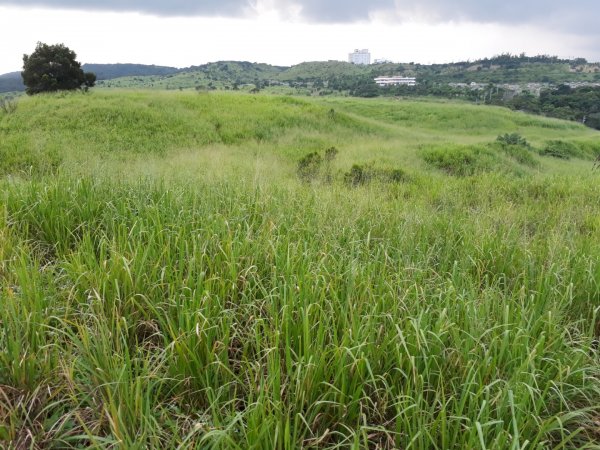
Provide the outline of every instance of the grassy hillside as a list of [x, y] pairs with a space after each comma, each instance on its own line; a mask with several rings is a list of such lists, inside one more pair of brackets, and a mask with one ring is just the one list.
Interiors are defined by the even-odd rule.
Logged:
[[[444, 144], [488, 146], [500, 134], [519, 133], [535, 147], [528, 152], [543, 167], [549, 165], [549, 159], [537, 155], [550, 141], [561, 140], [573, 142], [594, 154], [598, 134], [578, 124], [512, 112], [506, 109], [438, 101], [362, 100], [335, 98], [316, 100], [229, 93], [187, 93], [107, 91], [97, 91], [90, 94], [62, 94], [21, 99], [16, 113], [5, 116], [0, 124], [0, 151], [3, 156], [2, 173], [45, 166], [43, 154], [52, 160], [76, 164], [82, 161], [104, 161], [129, 157], [162, 157], [176, 153], [188, 153], [199, 159], [205, 159], [206, 150], [218, 148], [227, 153], [240, 153], [257, 148], [261, 157], [280, 159], [287, 172], [293, 171], [296, 161], [306, 153], [334, 146], [341, 150], [336, 162], [341, 171], [356, 163], [370, 162], [395, 164], [412, 171], [424, 168], [419, 154], [426, 148]], [[498, 151], [499, 162], [505, 156]], [[568, 164], [579, 164], [576, 160]]]
[[6, 448], [193, 449], [433, 449], [598, 449], [600, 400], [600, 183], [591, 161], [600, 152], [599, 133], [569, 122], [512, 113], [504, 109], [444, 102], [336, 99], [323, 100], [246, 94], [100, 90], [87, 94], [48, 95], [21, 99], [14, 114], [0, 114], [0, 444]]
[[370, 72], [369, 68], [364, 66], [356, 65], [347, 62], [335, 61], [330, 61], [326, 62], [320, 61], [315, 62], [306, 62], [290, 67], [279, 75], [277, 79], [283, 81], [311, 80], [321, 79], [326, 80], [335, 76], [359, 76], [367, 74]]

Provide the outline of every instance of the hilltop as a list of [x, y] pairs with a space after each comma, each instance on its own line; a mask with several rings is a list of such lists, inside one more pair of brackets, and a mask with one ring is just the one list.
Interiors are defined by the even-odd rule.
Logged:
[[383, 75], [400, 75], [417, 77], [420, 83], [440, 83], [523, 84], [528, 83], [553, 84], [583, 82], [593, 83], [600, 82], [600, 64], [588, 63], [583, 60], [561, 60], [548, 57], [541, 58], [498, 57], [479, 61], [429, 65], [410, 63], [390, 63], [361, 66], [339, 61], [307, 62], [290, 67], [280, 67], [244, 62], [219, 62], [183, 69], [178, 74], [160, 77], [112, 80], [101, 85], [109, 87], [200, 88], [208, 88], [216, 86], [233, 88], [234, 85], [247, 84], [301, 84], [317, 82], [321, 85], [328, 85], [336, 89], [348, 89], [358, 83]]
[[[589, 83], [600, 82], [600, 63], [589, 63], [582, 58], [567, 60], [546, 56], [528, 57], [524, 55], [501, 55], [481, 60], [443, 64], [389, 63], [360, 66], [338, 61], [305, 62], [289, 67], [241, 61], [222, 61], [180, 69], [170, 67], [133, 64], [83, 64], [84, 70], [96, 72], [101, 87], [179, 89], [195, 88], [210, 89], [233, 89], [245, 84], [261, 87], [272, 85], [316, 82], [320, 85], [330, 85], [339, 90], [348, 89], [360, 82], [381, 75], [401, 75], [417, 77], [420, 83], [445, 83], [520, 84], [529, 83], [552, 84], [585, 82]], [[19, 80], [19, 71], [0, 76], [0, 92], [22, 90]]]

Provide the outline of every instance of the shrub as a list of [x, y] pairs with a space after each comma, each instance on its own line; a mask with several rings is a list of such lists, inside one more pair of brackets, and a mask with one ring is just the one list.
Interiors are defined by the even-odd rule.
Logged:
[[[531, 147], [527, 145], [517, 145], [497, 144], [496, 142], [496, 147], [505, 154], [519, 163], [531, 167], [537, 167], [539, 163], [534, 156], [531, 150]], [[491, 145], [494, 147], [494, 144]]]
[[539, 163], [531, 153], [532, 148], [525, 138], [517, 133], [514, 133], [501, 135], [496, 138], [496, 143], [503, 152], [519, 163], [531, 167], [535, 167], [539, 165]]
[[378, 181], [384, 183], [402, 183], [410, 180], [409, 175], [401, 169], [397, 168], [393, 169], [376, 169], [370, 164], [362, 165], [354, 164], [349, 171], [344, 174], [344, 182], [349, 185], [354, 186], [365, 185], [372, 181]]
[[481, 172], [490, 171], [499, 164], [494, 155], [487, 148], [474, 146], [447, 146], [449, 147], [427, 149], [422, 155], [423, 159], [432, 166], [454, 176], [469, 176]]
[[332, 162], [336, 157], [339, 152], [336, 147], [333, 147], [333, 146], [325, 150], [325, 160], [328, 162]]
[[372, 174], [370, 168], [354, 164], [349, 171], [344, 174], [344, 182], [353, 186], [363, 185], [369, 182], [371, 178]]
[[15, 112], [17, 108], [17, 100], [11, 97], [3, 97], [5, 98], [0, 98], [0, 110], [6, 114], [11, 114]]
[[297, 174], [300, 179], [305, 182], [311, 182], [321, 178], [325, 182], [332, 182], [332, 169], [331, 165], [339, 152], [336, 148], [332, 146], [326, 149], [324, 159], [318, 152], [313, 152], [306, 155], [298, 161], [297, 170]]
[[389, 182], [398, 183], [400, 183], [410, 181], [410, 177], [404, 170], [400, 169], [392, 169], [386, 172], [386, 174]]
[[504, 145], [515, 145], [519, 146], [530, 147], [530, 145], [527, 140], [517, 133], [513, 133], [509, 134], [507, 133], [497, 137], [496, 141]]
[[329, 183], [333, 180], [332, 169], [332, 164], [336, 157], [338, 153], [338, 149], [333, 146], [325, 150], [325, 164], [324, 173], [323, 177], [325, 182]]
[[313, 181], [319, 177], [322, 163], [322, 158], [317, 152], [313, 152], [306, 155], [299, 160], [297, 167], [297, 172], [298, 176], [301, 180], [305, 182], [309, 182]]
[[573, 142], [558, 140], [553, 140], [547, 142], [545, 147], [538, 153], [541, 155], [567, 160], [573, 157], [580, 158], [589, 158], [594, 156], [594, 152], [589, 152], [581, 146]]

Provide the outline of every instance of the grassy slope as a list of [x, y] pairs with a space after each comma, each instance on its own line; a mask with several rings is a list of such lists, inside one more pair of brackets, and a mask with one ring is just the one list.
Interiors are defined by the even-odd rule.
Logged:
[[[63, 448], [399, 448], [430, 449], [599, 448], [600, 365], [598, 351], [600, 291], [599, 184], [589, 161], [536, 158], [537, 168], [521, 167], [518, 176], [499, 170], [465, 178], [448, 176], [425, 165], [420, 154], [426, 148], [459, 148], [490, 142], [499, 134], [518, 131], [538, 148], [549, 138], [594, 143], [599, 133], [575, 124], [512, 113], [507, 110], [441, 102], [333, 100], [322, 101], [250, 95], [96, 91], [92, 94], [25, 98], [14, 115], [0, 117], [0, 148], [3, 172], [0, 223], [0, 439], [17, 448], [53, 446]], [[295, 179], [296, 160], [304, 154], [334, 145], [340, 150], [335, 169], [343, 172], [356, 162], [407, 169], [412, 178], [402, 183], [347, 187], [337, 172], [332, 183], [304, 185]], [[498, 153], [496, 168], [516, 162]]]
[[325, 80], [334, 75], [353, 76], [358, 76], [370, 73], [370, 69], [364, 66], [356, 65], [347, 62], [335, 61], [322, 62], [318, 61], [316, 62], [304, 62], [291, 67], [278, 75], [277, 79], [283, 81], [312, 80], [320, 78]]
[[346, 99], [304, 100], [287, 97], [241, 95], [222, 93], [198, 94], [185, 93], [127, 92], [96, 91], [89, 96], [75, 95], [23, 98], [16, 113], [4, 118], [0, 126], [0, 151], [4, 156], [4, 172], [12, 159], [21, 169], [45, 162], [37, 155], [48, 155], [49, 161], [67, 161], [120, 159], [138, 155], [144, 159], [176, 153], [190, 153], [203, 165], [214, 151], [244, 155], [249, 147], [266, 158], [281, 160], [289, 173], [298, 158], [309, 152], [335, 146], [341, 151], [338, 163], [341, 170], [356, 162], [385, 161], [411, 170], [420, 168], [418, 154], [423, 147], [439, 144], [474, 144], [491, 142], [500, 134], [518, 132], [539, 148], [549, 139], [563, 139], [587, 142], [595, 142], [597, 133], [577, 124], [510, 112], [506, 109], [445, 102]]

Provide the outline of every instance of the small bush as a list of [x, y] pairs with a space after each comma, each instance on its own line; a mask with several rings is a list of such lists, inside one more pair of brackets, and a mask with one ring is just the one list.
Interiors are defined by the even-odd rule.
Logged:
[[330, 162], [332, 162], [336, 157], [339, 152], [336, 147], [333, 147], [333, 146], [325, 150], [325, 161]]
[[332, 164], [339, 152], [334, 146], [326, 148], [324, 158], [317, 152], [313, 152], [306, 155], [298, 161], [297, 170], [297, 174], [300, 179], [305, 182], [311, 182], [320, 178], [325, 182], [331, 182], [333, 177], [332, 174]]
[[3, 113], [7, 114], [11, 114], [15, 112], [17, 108], [17, 100], [11, 97], [3, 97], [5, 98], [0, 98], [0, 109]]
[[430, 165], [445, 172], [450, 175], [457, 176], [469, 176], [474, 174], [493, 170], [498, 165], [498, 161], [494, 154], [484, 147], [470, 146], [449, 146], [442, 148], [434, 148], [426, 150], [422, 155], [423, 159]]
[[344, 182], [349, 185], [356, 186], [367, 184], [371, 180], [372, 172], [368, 166], [361, 166], [354, 163], [349, 172], [344, 173]]
[[333, 146], [325, 150], [325, 158], [324, 156], [325, 164], [323, 178], [326, 183], [331, 183], [333, 179], [332, 168], [332, 164], [336, 157], [338, 153], [338, 149]]
[[517, 133], [513, 133], [509, 134], [507, 133], [497, 137], [496, 141], [504, 145], [513, 145], [527, 147], [531, 147], [527, 140]]
[[349, 172], [344, 173], [344, 182], [349, 185], [354, 186], [358, 186], [367, 184], [372, 181], [378, 181], [382, 183], [401, 183], [409, 181], [410, 179], [409, 175], [401, 169], [375, 169], [370, 163], [363, 166], [354, 163]]
[[322, 163], [322, 158], [317, 152], [313, 152], [306, 155], [301, 159], [299, 161], [297, 167], [297, 172], [298, 176], [301, 180], [305, 182], [309, 182], [313, 181], [319, 177]]
[[522, 145], [515, 145], [499, 144], [491, 144], [492, 149], [495, 147], [520, 164], [531, 167], [535, 167], [539, 166], [539, 163], [534, 156], [531, 147]]
[[545, 156], [568, 160], [573, 157], [577, 158], [588, 159], [594, 157], [594, 152], [589, 150], [577, 143], [559, 140], [553, 140], [547, 142], [545, 147], [539, 152], [540, 155]]
[[386, 175], [388, 179], [389, 182], [398, 183], [400, 183], [410, 181], [411, 177], [404, 171], [401, 169], [392, 169], [388, 171], [386, 171]]
[[539, 163], [535, 158], [531, 152], [532, 148], [525, 138], [517, 133], [507, 134], [502, 135], [499, 135], [496, 140], [496, 144], [505, 154], [519, 163], [531, 167], [535, 167], [539, 165]]

